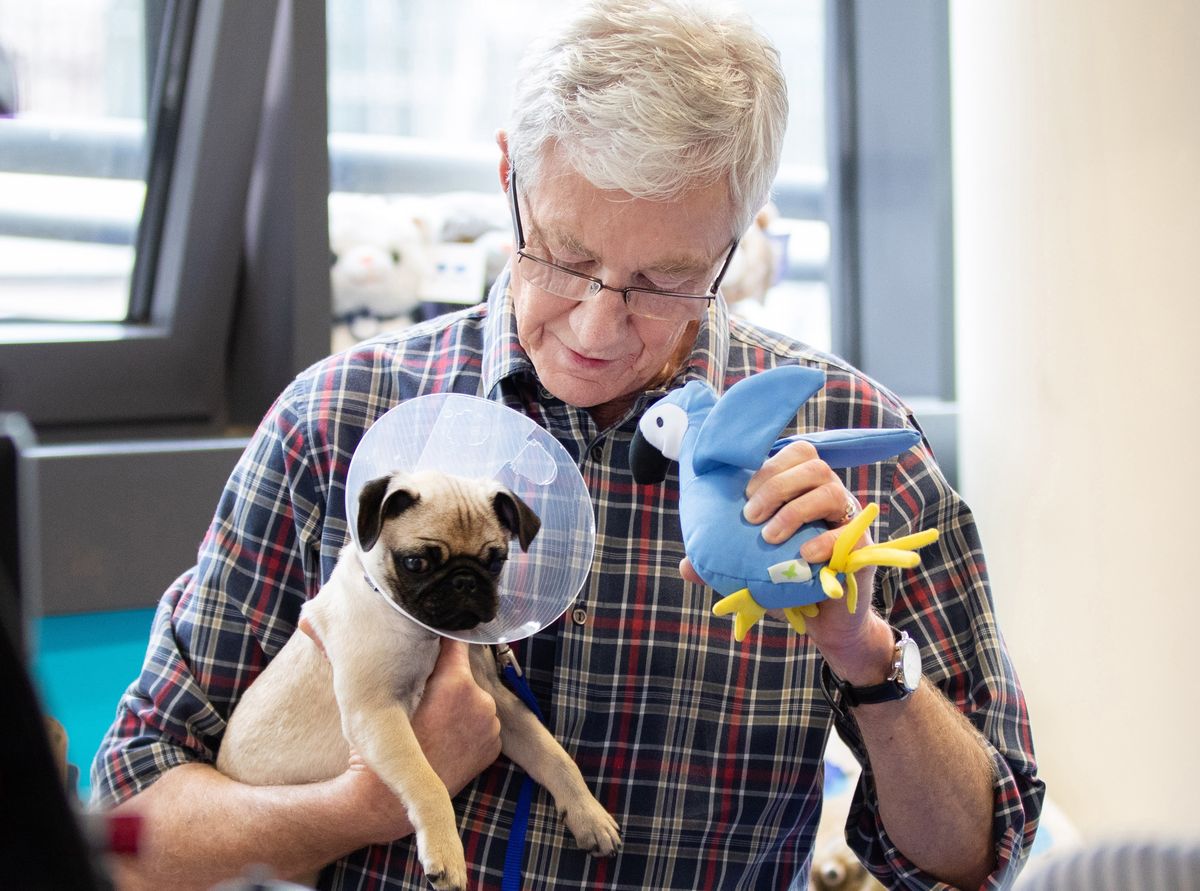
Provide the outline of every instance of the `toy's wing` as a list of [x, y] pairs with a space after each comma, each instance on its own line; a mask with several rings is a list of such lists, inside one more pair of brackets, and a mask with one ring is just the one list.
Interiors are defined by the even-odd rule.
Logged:
[[917, 431], [905, 428], [879, 429], [872, 428], [836, 429], [796, 435], [779, 439], [770, 450], [769, 455], [774, 455], [792, 442], [803, 440], [814, 445], [820, 458], [833, 468], [844, 468], [874, 463], [904, 452], [919, 442], [921, 437]]
[[755, 471], [764, 461], [779, 432], [796, 414], [799, 408], [824, 385], [825, 376], [822, 371], [802, 366], [782, 366], [750, 376], [736, 383], [719, 398], [698, 432], [693, 457], [693, 469], [697, 475], [705, 473], [717, 464], [726, 464]]

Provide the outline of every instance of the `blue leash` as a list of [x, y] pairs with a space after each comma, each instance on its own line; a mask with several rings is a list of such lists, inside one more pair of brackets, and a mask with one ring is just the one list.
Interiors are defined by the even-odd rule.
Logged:
[[[507, 843], [502, 881], [502, 891], [520, 891], [520, 879], [534, 783], [531, 777], [526, 773], [519, 793], [511, 832]], [[496, 649], [496, 656], [503, 676], [515, 693], [531, 710], [544, 725], [545, 719], [512, 651], [507, 644], [499, 644]]]

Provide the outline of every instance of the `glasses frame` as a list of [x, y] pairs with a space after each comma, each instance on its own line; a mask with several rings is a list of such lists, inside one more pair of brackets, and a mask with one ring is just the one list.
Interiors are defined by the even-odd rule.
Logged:
[[[628, 287], [622, 288], [609, 286], [600, 279], [571, 269], [527, 252], [517, 195], [517, 176], [515, 168], [510, 165], [509, 176], [509, 197], [517, 247], [515, 253], [517, 257], [558, 271], [592, 284], [594, 289], [581, 298], [558, 297], [583, 302], [593, 299], [602, 289], [620, 293], [626, 306], [630, 306], [629, 291], [641, 292], [665, 297], [706, 301], [706, 308], [718, 295], [718, 289], [729, 267], [738, 245], [738, 240], [734, 238], [717, 275], [705, 295], [683, 293], [644, 287]], [[665, 321], [657, 317], [642, 315], [631, 308], [630, 312], [641, 317]]]

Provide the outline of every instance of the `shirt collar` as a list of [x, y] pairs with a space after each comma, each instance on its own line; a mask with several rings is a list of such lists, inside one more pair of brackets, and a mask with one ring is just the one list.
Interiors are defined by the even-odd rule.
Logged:
[[[519, 342], [510, 284], [510, 269], [506, 266], [494, 283], [488, 295], [482, 375], [483, 393], [490, 395], [505, 378], [516, 376], [536, 376], [533, 364]], [[728, 308], [723, 298], [719, 296], [710, 305], [701, 322], [693, 348], [681, 369], [666, 386], [646, 395], [655, 398], [692, 380], [702, 380], [718, 393], [723, 392], [730, 341]]]
[[519, 343], [514, 309], [510, 288], [510, 271], [507, 265], [493, 284], [487, 299], [487, 313], [484, 334], [482, 369], [482, 388], [485, 395], [491, 397], [502, 380], [516, 376], [534, 377], [534, 370], [532, 362]]

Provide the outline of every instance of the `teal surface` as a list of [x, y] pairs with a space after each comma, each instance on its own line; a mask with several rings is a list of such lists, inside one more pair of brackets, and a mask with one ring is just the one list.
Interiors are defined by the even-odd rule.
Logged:
[[113, 720], [120, 697], [139, 672], [144, 658], [154, 609], [44, 617], [37, 624], [33, 675], [46, 711], [64, 725], [69, 739], [68, 761], [79, 769], [78, 795], [85, 800], [90, 793], [90, 771], [93, 758], [105, 733]]

